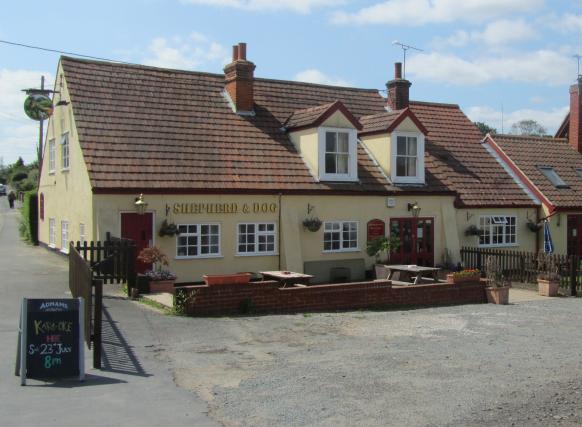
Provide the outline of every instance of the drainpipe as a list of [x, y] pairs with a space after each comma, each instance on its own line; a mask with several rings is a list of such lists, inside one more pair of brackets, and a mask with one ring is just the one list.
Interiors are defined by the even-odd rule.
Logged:
[[281, 209], [282, 193], [278, 193], [278, 213], [279, 211], [278, 220], [278, 225], [277, 229], [278, 233], [278, 270], [280, 271], [282, 270], [281, 261], [281, 242], [282, 214]]
[[[540, 245], [539, 239], [540, 231], [541, 230], [543, 233], [543, 228], [541, 228], [541, 229], [536, 232], [536, 240], [535, 245], [536, 253], [539, 253]], [[540, 222], [540, 208], [536, 208], [536, 224], [539, 224]]]

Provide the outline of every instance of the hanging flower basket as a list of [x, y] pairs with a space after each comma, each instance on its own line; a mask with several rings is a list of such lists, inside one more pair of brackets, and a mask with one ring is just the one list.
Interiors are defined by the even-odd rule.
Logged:
[[465, 231], [465, 235], [468, 236], [479, 236], [481, 235], [483, 231], [481, 229], [474, 225], [470, 225]]
[[174, 223], [168, 224], [167, 220], [164, 220], [161, 226], [159, 233], [158, 233], [160, 237], [169, 236], [179, 235], [180, 233], [177, 226]]
[[319, 218], [308, 218], [303, 221], [303, 226], [308, 230], [311, 232], [316, 232], [321, 228], [322, 222]]
[[526, 223], [528, 229], [532, 232], [537, 232], [541, 229], [542, 225], [541, 224], [537, 224], [530, 220]]

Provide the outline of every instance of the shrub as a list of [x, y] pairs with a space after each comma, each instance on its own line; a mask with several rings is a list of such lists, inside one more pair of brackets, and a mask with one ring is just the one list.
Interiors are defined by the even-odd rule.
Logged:
[[38, 196], [35, 191], [31, 191], [24, 194], [24, 200], [21, 211], [21, 215], [19, 229], [20, 234], [23, 240], [33, 244], [38, 244]]

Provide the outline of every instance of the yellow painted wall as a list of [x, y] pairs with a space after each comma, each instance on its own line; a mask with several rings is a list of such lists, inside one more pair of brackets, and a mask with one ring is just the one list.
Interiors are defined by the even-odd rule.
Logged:
[[[554, 253], [563, 255], [567, 254], [567, 237], [568, 239], [567, 221], [568, 215], [582, 215], [582, 212], [565, 212], [556, 214], [549, 218], [550, 231], [554, 245]], [[549, 210], [545, 207], [540, 208], [540, 219], [549, 216]], [[543, 235], [541, 230], [540, 233], [540, 250], [543, 250]]]
[[535, 252], [536, 244], [535, 240], [536, 238], [535, 233], [531, 232], [527, 227], [528, 218], [535, 222], [536, 218], [536, 208], [495, 208], [493, 209], [460, 209], [456, 210], [456, 218], [458, 234], [461, 246], [478, 247], [479, 241], [478, 236], [465, 236], [466, 229], [471, 225], [479, 226], [479, 217], [488, 215], [511, 216], [516, 216], [516, 244], [502, 247], [494, 247], [501, 249], [527, 251]]
[[[409, 197], [396, 197], [396, 207], [386, 208], [386, 196], [281, 196], [280, 255], [252, 256], [236, 256], [237, 224], [243, 222], [275, 222], [279, 228], [279, 197], [275, 196], [167, 195], [144, 195], [149, 210], [154, 213], [154, 244], [161, 248], [171, 259], [170, 269], [178, 274], [178, 282], [200, 281], [203, 274], [233, 273], [243, 271], [288, 270], [302, 272], [304, 262], [349, 259], [364, 259], [367, 268], [371, 268], [375, 259], [366, 255], [367, 221], [378, 218], [386, 222], [386, 230], [389, 229], [389, 217], [411, 217], [406, 204], [413, 199]], [[176, 224], [219, 223], [221, 227], [221, 258], [176, 259], [176, 237], [159, 237], [158, 232], [164, 219]], [[359, 222], [358, 234], [359, 246], [356, 251], [331, 253], [323, 253], [323, 226], [318, 232], [310, 232], [304, 229], [302, 222], [307, 217], [318, 217], [323, 221], [346, 220]], [[103, 240], [107, 231], [120, 236], [120, 212], [133, 212], [134, 195], [95, 195], [94, 199], [98, 237]], [[435, 217], [435, 263], [440, 262], [440, 254], [447, 243], [446, 237], [456, 233], [456, 228], [448, 229], [442, 219], [442, 205], [449, 205], [452, 210], [453, 197], [414, 197], [421, 207], [421, 217]], [[237, 203], [238, 209], [237, 214], [176, 214], [171, 210], [166, 218], [166, 205], [173, 207], [174, 203]], [[276, 207], [275, 212], [252, 212], [255, 202], [261, 206]], [[241, 210], [245, 204], [250, 208], [248, 214]], [[308, 215], [308, 205], [312, 210]]]
[[[318, 148], [318, 127], [293, 132], [289, 132], [289, 136], [292, 142], [300, 154], [314, 177], [319, 177]], [[337, 111], [320, 126], [325, 127], [348, 128], [352, 129], [355, 127], [345, 117], [341, 112]]]
[[[80, 147], [72, 108], [70, 103], [68, 106], [61, 106], [55, 107], [53, 115], [49, 120], [44, 146], [43, 163], [41, 174], [39, 192], [44, 195], [44, 220], [39, 220], [39, 239], [41, 243], [49, 244], [49, 218], [55, 218], [55, 247], [61, 249], [61, 221], [69, 221], [69, 241], [80, 240], [80, 223], [85, 224], [85, 231], [87, 240], [91, 240], [93, 236], [92, 196], [89, 178]], [[69, 131], [69, 171], [64, 171], [61, 167], [61, 136], [64, 131]], [[49, 170], [49, 140], [55, 138], [55, 170], [53, 174]], [[64, 87], [59, 88], [60, 76], [62, 69], [59, 64], [55, 86], [60, 91], [63, 100], [70, 100], [65, 80], [63, 80]], [[55, 102], [61, 99], [57, 93]]]
[[[391, 176], [391, 166], [392, 162], [391, 155], [391, 134], [387, 133], [384, 134], [365, 136], [360, 137], [360, 139], [368, 151], [375, 159], [380, 166], [383, 172], [389, 177]], [[397, 127], [394, 131], [409, 132], [416, 132], [420, 133], [420, 131], [411, 119], [407, 117]]]

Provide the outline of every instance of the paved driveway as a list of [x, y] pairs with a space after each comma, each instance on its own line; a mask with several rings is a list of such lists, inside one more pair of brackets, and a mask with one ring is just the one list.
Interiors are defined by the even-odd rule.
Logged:
[[[105, 299], [104, 332], [105, 370], [88, 369], [87, 380], [82, 384], [72, 380], [51, 384], [29, 379], [27, 387], [21, 387], [19, 378], [14, 376], [14, 366], [20, 303], [23, 297], [68, 297], [68, 268], [65, 258], [37, 247], [26, 246], [17, 239], [18, 210], [8, 210], [8, 204], [4, 196], [0, 201], [0, 359], [0, 426], [169, 426], [213, 426], [218, 424], [206, 417], [207, 405], [194, 394], [176, 387], [166, 364], [156, 356], [159, 351], [159, 338], [150, 325], [163, 316], [140, 304], [109, 296]], [[85, 366], [92, 367], [92, 361], [88, 352]]]

